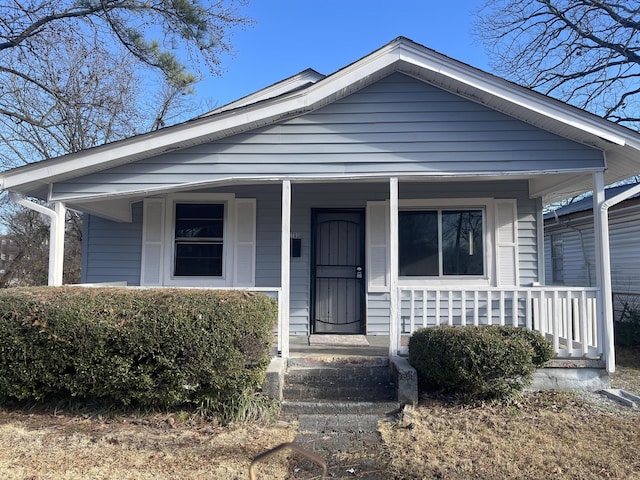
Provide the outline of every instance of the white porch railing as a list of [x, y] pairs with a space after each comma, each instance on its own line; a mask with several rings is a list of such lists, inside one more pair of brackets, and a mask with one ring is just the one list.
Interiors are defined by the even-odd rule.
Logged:
[[470, 325], [510, 325], [529, 328], [540, 332], [552, 341], [557, 357], [597, 357], [603, 354], [603, 323], [598, 314], [599, 288], [567, 287], [546, 287], [456, 289], [437, 287], [400, 287], [398, 292], [399, 298], [399, 334], [396, 340], [398, 353], [406, 353], [408, 349], [402, 340], [419, 328], [443, 325], [465, 326]]

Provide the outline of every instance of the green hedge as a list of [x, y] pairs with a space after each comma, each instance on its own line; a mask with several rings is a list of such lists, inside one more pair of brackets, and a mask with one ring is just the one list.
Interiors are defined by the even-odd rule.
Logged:
[[538, 333], [524, 328], [491, 326], [471, 327], [460, 327], [443, 326], [421, 329], [412, 335], [409, 342], [409, 361], [416, 369], [421, 390], [435, 390], [459, 395], [472, 400], [511, 398], [531, 382], [534, 370], [543, 366], [553, 355], [552, 344]]
[[0, 291], [0, 396], [22, 400], [45, 400], [61, 398], [98, 399], [125, 405], [159, 408], [188, 404], [207, 405], [214, 410], [224, 409], [226, 405], [237, 403], [239, 397], [256, 391], [262, 384], [269, 361], [277, 310], [276, 302], [264, 295], [245, 292], [169, 289], [96, 289], [62, 288], [9, 289]]

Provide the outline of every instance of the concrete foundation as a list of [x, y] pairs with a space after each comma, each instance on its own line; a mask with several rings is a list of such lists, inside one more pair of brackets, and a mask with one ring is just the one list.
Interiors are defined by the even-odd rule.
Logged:
[[400, 405], [410, 405], [417, 404], [419, 399], [417, 373], [415, 369], [411, 366], [406, 358], [394, 356], [390, 358], [390, 366], [397, 390], [397, 400]]
[[525, 390], [530, 391], [551, 390], [580, 391], [596, 392], [610, 387], [610, 379], [606, 370], [598, 368], [558, 368], [548, 367], [535, 371], [532, 385]]
[[267, 369], [265, 380], [262, 389], [263, 394], [270, 398], [280, 401], [283, 401], [283, 394], [284, 376], [287, 364], [287, 360], [279, 357], [273, 357]]

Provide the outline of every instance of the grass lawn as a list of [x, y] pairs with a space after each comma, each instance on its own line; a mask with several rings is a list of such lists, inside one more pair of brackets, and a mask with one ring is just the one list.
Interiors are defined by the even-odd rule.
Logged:
[[[617, 479], [640, 479], [640, 412], [604, 400], [601, 396], [547, 392], [524, 396], [518, 404], [507, 406], [487, 405], [472, 407], [451, 404], [440, 400], [425, 398], [416, 408], [407, 409], [398, 423], [380, 423], [384, 443], [379, 453], [388, 459], [385, 477], [391, 479]], [[160, 479], [220, 479], [248, 479], [248, 466], [256, 455], [283, 442], [292, 441], [296, 432], [296, 424], [219, 426], [185, 413], [138, 415], [57, 412], [0, 408], [0, 478], [9, 480]], [[617, 372], [611, 381], [614, 387], [640, 394], [640, 350], [619, 350]], [[293, 478], [284, 453], [260, 469], [259, 480]]]
[[[544, 392], [525, 396], [518, 404], [510, 406], [487, 405], [472, 407], [449, 404], [441, 401], [426, 399], [413, 409], [408, 409], [398, 424], [381, 424], [381, 431], [391, 459], [390, 472], [400, 479], [556, 479], [640, 479], [640, 412], [616, 404], [594, 394], [584, 395], [555, 392]], [[612, 386], [636, 393], [640, 393], [640, 350], [619, 349], [617, 372], [612, 379]]]
[[[180, 415], [153, 415], [104, 418], [93, 416], [59, 413], [11, 411], [0, 409], [0, 478], [7, 480], [148, 480], [171, 480], [247, 479], [249, 466], [255, 456], [284, 442], [293, 441], [296, 425], [274, 425], [267, 428], [256, 424], [234, 427], [219, 427], [199, 418]], [[285, 478], [287, 467], [286, 459], [276, 457], [259, 470], [259, 479], [279, 480]]]

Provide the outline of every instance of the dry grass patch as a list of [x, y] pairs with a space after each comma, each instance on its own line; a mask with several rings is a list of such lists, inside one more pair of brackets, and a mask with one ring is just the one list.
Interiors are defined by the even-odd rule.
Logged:
[[616, 371], [611, 377], [612, 387], [626, 390], [640, 396], [640, 349], [636, 348], [622, 347], [616, 347]]
[[[230, 427], [215, 426], [193, 416], [186, 419], [155, 415], [151, 417], [118, 419], [103, 421], [75, 415], [30, 414], [0, 410], [0, 478], [11, 480], [67, 480], [116, 479], [120, 480], [173, 479], [248, 479], [248, 468], [252, 459], [260, 453], [281, 443], [294, 440], [296, 426], [283, 424], [268, 426], [255, 424]], [[286, 475], [287, 459], [277, 457], [260, 468], [260, 479], [283, 479]]]
[[[640, 411], [626, 408], [595, 394], [574, 394], [553, 392], [524, 395], [520, 403], [508, 406], [491, 404], [471, 407], [426, 398], [417, 408], [407, 410], [399, 424], [381, 424], [381, 431], [391, 459], [390, 467], [400, 479], [527, 479], [531, 480], [555, 478], [588, 480], [593, 479], [640, 479]], [[612, 386], [640, 395], [640, 349], [616, 347], [616, 372], [612, 377]]]
[[640, 478], [640, 413], [606, 404], [597, 405], [584, 401], [572, 394], [547, 392], [525, 396], [519, 404], [510, 406], [488, 405], [473, 407], [448, 404], [438, 401], [425, 401], [415, 408], [406, 411], [403, 419], [397, 426], [381, 425], [382, 434], [391, 456], [391, 465], [398, 478], [409, 479], [544, 479], [555, 478], [588, 480], [605, 478], [618, 479]]

